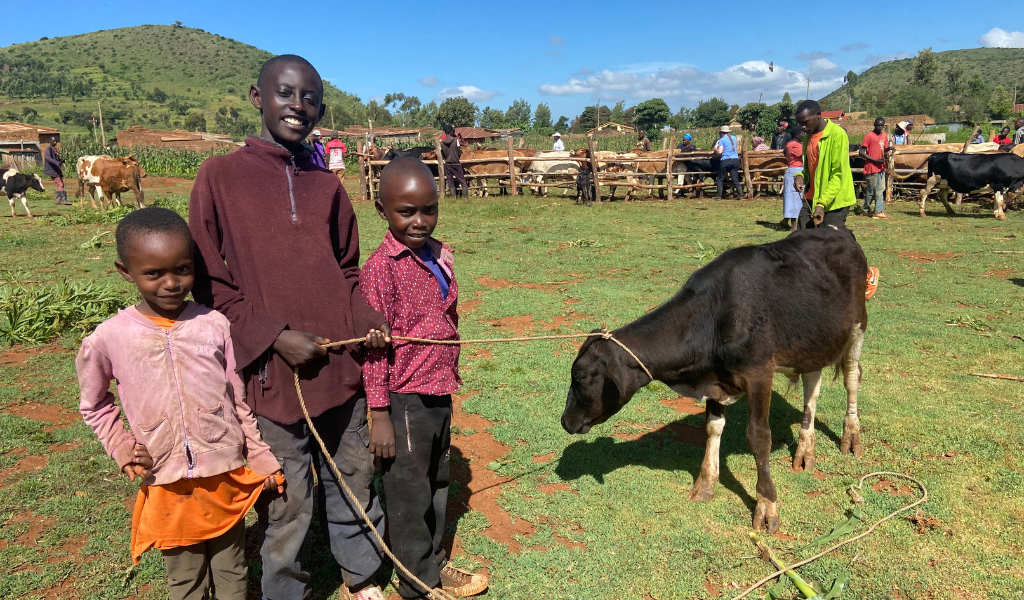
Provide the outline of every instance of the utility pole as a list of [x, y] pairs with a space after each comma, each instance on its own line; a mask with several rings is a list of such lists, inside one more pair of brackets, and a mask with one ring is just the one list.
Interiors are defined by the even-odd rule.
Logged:
[[99, 123], [102, 140], [103, 147], [106, 148], [105, 129], [103, 124], [102, 109], [100, 101], [98, 99], [97, 103], [99, 112]]
[[810, 77], [808, 77], [807, 80], [807, 89], [805, 97], [805, 100], [809, 99], [809, 91], [810, 81]]
[[599, 110], [600, 106], [600, 98], [597, 99], [596, 114], [596, 124], [598, 128], [600, 125], [600, 114]]
[[335, 130], [335, 123], [333, 115], [333, 105], [329, 106], [331, 120], [332, 128], [332, 134]]

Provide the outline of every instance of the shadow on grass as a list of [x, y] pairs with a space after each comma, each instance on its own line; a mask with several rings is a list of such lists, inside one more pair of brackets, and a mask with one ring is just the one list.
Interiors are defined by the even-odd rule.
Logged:
[[1011, 278], [1007, 280], [1019, 287], [1024, 287], [1024, 279], [1020, 278]]
[[[700, 473], [706, 439], [703, 415], [690, 415], [662, 426], [634, 440], [620, 441], [607, 437], [574, 442], [564, 450], [555, 471], [562, 480], [571, 481], [588, 475], [603, 486], [605, 476], [621, 468], [635, 465], [665, 471], [687, 470], [695, 482]], [[741, 499], [750, 510], [754, 510], [757, 501], [730, 470], [726, 458], [735, 454], [751, 454], [745, 438], [747, 407], [745, 397], [726, 411], [726, 426], [722, 436], [720, 451], [720, 484]], [[802, 411], [794, 407], [777, 392], [773, 392], [769, 423], [773, 431], [773, 445], [784, 444], [794, 452], [796, 440], [790, 425], [801, 422]], [[841, 437], [817, 419], [815, 429], [838, 445]], [[749, 480], [756, 477], [755, 471], [751, 469]]]

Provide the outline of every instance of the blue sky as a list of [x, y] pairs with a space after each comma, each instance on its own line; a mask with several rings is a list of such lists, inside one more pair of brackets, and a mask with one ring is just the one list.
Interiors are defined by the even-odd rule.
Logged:
[[[571, 118], [599, 98], [604, 105], [623, 99], [628, 106], [652, 97], [663, 97], [673, 109], [716, 95], [737, 104], [755, 101], [762, 92], [766, 102], [776, 102], [786, 90], [796, 99], [803, 97], [810, 76], [812, 97], [820, 97], [839, 86], [847, 70], [860, 71], [885, 59], [912, 55], [930, 45], [935, 51], [996, 45], [1024, 47], [1024, 25], [1011, 17], [1022, 9], [1020, 0], [935, 1], [807, 4], [823, 14], [792, 2], [793, 12], [778, 10], [786, 4], [742, 1], [538, 3], [456, 2], [230, 2], [179, 0], [172, 2], [50, 2], [42, 13], [33, 2], [13, 2], [5, 6], [0, 45], [140, 24], [170, 24], [176, 20], [277, 53], [297, 53], [310, 59], [327, 80], [367, 101], [393, 91], [416, 95], [424, 102], [464, 94], [479, 105], [505, 108], [515, 99], [549, 103], [555, 118], [563, 114]], [[326, 11], [301, 12], [319, 5]], [[890, 21], [903, 15], [902, 26]]]

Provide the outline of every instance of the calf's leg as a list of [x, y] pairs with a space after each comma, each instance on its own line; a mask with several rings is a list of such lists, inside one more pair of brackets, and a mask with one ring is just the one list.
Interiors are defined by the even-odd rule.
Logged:
[[757, 502], [753, 517], [753, 529], [758, 530], [766, 530], [771, 533], [776, 532], [780, 525], [780, 521], [776, 490], [770, 472], [771, 433], [769, 423], [769, 415], [772, 387], [771, 372], [766, 381], [755, 381], [748, 387], [747, 394], [749, 410], [749, 418], [746, 434], [747, 440], [755, 459], [757, 474], [756, 494]]
[[862, 349], [864, 332], [858, 323], [854, 327], [849, 345], [843, 361], [843, 376], [848, 398], [848, 407], [844, 422], [843, 436], [841, 440], [840, 449], [841, 454], [851, 453], [859, 459], [862, 453], [862, 446], [860, 438], [861, 430], [858, 413], [857, 398], [861, 376], [861, 371], [859, 360]]
[[1004, 202], [1003, 195], [1001, 191], [995, 191], [995, 204], [994, 215], [997, 219], [1002, 220], [1006, 220], [1004, 209], [1005, 207]]
[[720, 442], [725, 424], [725, 406], [714, 400], [708, 399], [706, 403], [706, 432], [707, 438], [705, 455], [701, 467], [700, 473], [689, 496], [690, 500], [696, 502], [706, 502], [713, 499], [715, 486], [719, 478]]
[[955, 210], [950, 206], [948, 199], [950, 189], [948, 187], [944, 187], [940, 189], [939, 198], [947, 210], [947, 214], [951, 216], [955, 216], [956, 214]]
[[819, 396], [821, 384], [821, 371], [802, 374], [804, 401], [804, 409], [798, 443], [792, 466], [794, 471], [815, 471], [815, 458], [814, 454], [816, 441], [815, 425], [816, 403]]
[[921, 217], [925, 217], [925, 206], [928, 196], [940, 179], [938, 175], [933, 174], [928, 177], [925, 188], [922, 190], [920, 198], [919, 214]]
[[13, 196], [8, 196], [10, 206], [12, 215], [12, 218], [16, 217], [15, 208], [15, 202]]
[[32, 218], [32, 215], [27, 205], [27, 200], [26, 196], [23, 192], [20, 196], [20, 200], [26, 212], [27, 217]]

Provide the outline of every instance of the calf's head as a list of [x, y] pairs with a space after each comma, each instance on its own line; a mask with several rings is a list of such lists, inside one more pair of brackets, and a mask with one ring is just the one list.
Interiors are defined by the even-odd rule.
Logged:
[[39, 175], [33, 175], [33, 179], [29, 181], [29, 187], [36, 190], [41, 192], [45, 191], [44, 189], [43, 182]]
[[145, 178], [147, 174], [133, 154], [128, 156], [122, 157], [120, 159], [123, 165], [131, 169], [137, 170], [140, 178]]
[[566, 406], [561, 419], [562, 426], [570, 434], [585, 434], [594, 426], [604, 422], [617, 413], [631, 399], [635, 392], [649, 381], [638, 364], [621, 348], [613, 342], [599, 337], [591, 337], [581, 347], [571, 369], [571, 382], [567, 397]]

